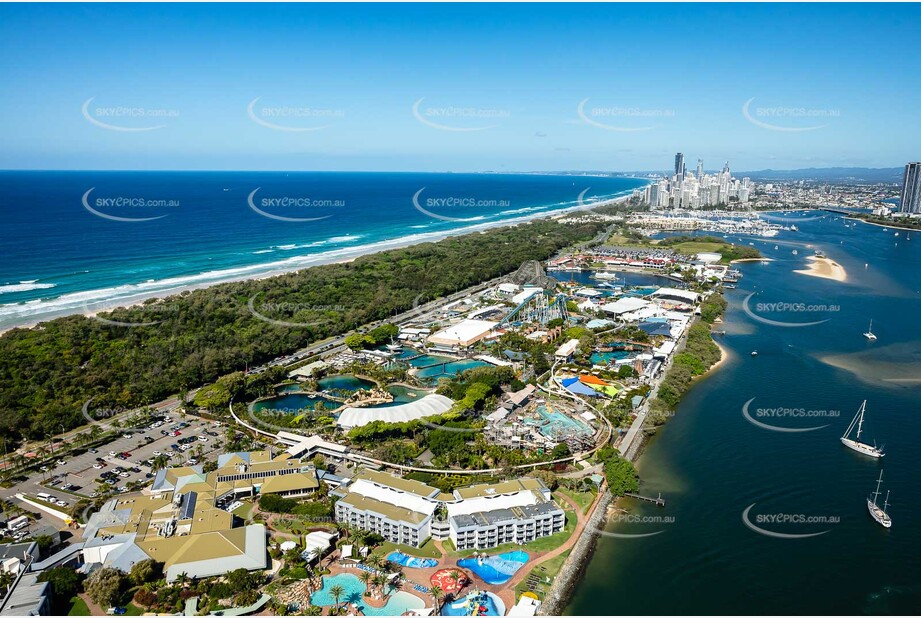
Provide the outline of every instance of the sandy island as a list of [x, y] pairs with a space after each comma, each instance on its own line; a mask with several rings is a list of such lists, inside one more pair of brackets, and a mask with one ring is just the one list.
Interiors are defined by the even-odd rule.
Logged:
[[843, 282], [847, 282], [847, 275], [845, 269], [838, 263], [828, 258], [814, 256], [807, 257], [810, 263], [807, 269], [795, 270], [792, 272]]

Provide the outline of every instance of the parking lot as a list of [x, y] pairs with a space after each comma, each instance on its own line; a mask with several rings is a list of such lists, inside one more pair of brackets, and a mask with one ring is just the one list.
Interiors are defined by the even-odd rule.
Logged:
[[[82, 498], [92, 498], [103, 494], [106, 489], [116, 492], [126, 492], [132, 483], [150, 484], [153, 478], [152, 462], [161, 454], [169, 459], [168, 467], [202, 464], [209, 460], [215, 460], [223, 442], [223, 427], [218, 423], [191, 417], [181, 418], [176, 414], [169, 414], [146, 428], [128, 430], [110, 443], [75, 456], [65, 455], [53, 464], [30, 475], [26, 481], [11, 488], [0, 489], [0, 499], [10, 499], [28, 511], [36, 514], [36, 509], [17, 500], [14, 495], [20, 492], [39, 503], [38, 493], [47, 494], [49, 506], [67, 510]], [[63, 528], [63, 520], [48, 514], [38, 512], [40, 518], [22, 531], [28, 532], [46, 525]]]

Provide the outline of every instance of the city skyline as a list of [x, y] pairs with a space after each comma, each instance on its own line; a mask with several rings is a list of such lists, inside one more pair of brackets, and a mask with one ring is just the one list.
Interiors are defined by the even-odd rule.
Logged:
[[[593, 6], [590, 12], [552, 4], [522, 9], [506, 5], [361, 7], [365, 18], [355, 25], [352, 8], [339, 6], [232, 6], [217, 12], [205, 6], [3, 6], [0, 30], [7, 51], [0, 72], [7, 89], [0, 106], [0, 169], [463, 171], [655, 170], [681, 146], [705, 161], [731, 160], [741, 170], [847, 167], [890, 168], [919, 158], [913, 138], [921, 127], [914, 110], [921, 101], [921, 86], [902, 78], [900, 64], [918, 37], [917, 6], [810, 5], [736, 6], [681, 4], [663, 12], [654, 6]], [[696, 42], [695, 63], [672, 62], [688, 52], [684, 33], [704, 28], [715, 33]], [[856, 33], [885, 28], [887, 36], [866, 49], [849, 44]]]

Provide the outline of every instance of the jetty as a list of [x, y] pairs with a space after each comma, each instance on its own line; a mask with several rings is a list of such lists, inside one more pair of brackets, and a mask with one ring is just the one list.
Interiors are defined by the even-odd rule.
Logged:
[[624, 493], [625, 496], [639, 500], [648, 502], [653, 503], [660, 507], [665, 507], [666, 503], [660, 492], [657, 497], [651, 497], [633, 493]]

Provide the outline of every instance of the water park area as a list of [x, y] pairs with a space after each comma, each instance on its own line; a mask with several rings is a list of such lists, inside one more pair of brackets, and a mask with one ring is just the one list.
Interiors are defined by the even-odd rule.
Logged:
[[529, 560], [529, 554], [521, 549], [492, 556], [475, 556], [459, 560], [458, 566], [468, 569], [489, 585], [498, 585], [503, 584], [511, 579]]
[[[372, 607], [364, 596], [367, 586], [356, 576], [350, 573], [341, 573], [333, 576], [323, 576], [322, 581], [322, 588], [313, 593], [310, 598], [310, 603], [316, 606], [329, 607], [338, 604], [347, 604], [365, 615], [380, 616], [399, 616], [411, 609], [418, 610], [424, 608], [426, 604], [422, 599], [408, 592], [390, 589], [385, 605], [381, 607]], [[332, 592], [335, 586], [341, 587], [342, 592], [337, 601]]]
[[505, 604], [499, 596], [487, 591], [474, 590], [469, 594], [459, 599], [445, 603], [442, 609], [441, 615], [446, 616], [504, 616], [506, 611]]
[[594, 433], [594, 429], [580, 420], [556, 410], [545, 403], [536, 406], [533, 415], [522, 416], [522, 423], [537, 428], [543, 436], [559, 441], [563, 441], [570, 436], [591, 437]]
[[405, 567], [412, 568], [432, 568], [438, 565], [438, 561], [430, 558], [418, 558], [399, 551], [394, 551], [387, 555], [387, 560]]

